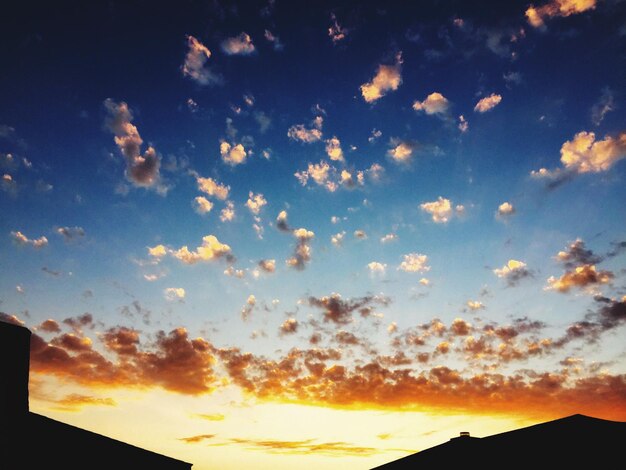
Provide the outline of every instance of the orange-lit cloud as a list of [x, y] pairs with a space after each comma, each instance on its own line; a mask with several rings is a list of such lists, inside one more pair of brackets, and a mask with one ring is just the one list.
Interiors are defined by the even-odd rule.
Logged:
[[573, 139], [564, 143], [560, 149], [562, 167], [551, 170], [544, 168], [530, 172], [533, 178], [550, 180], [549, 187], [553, 188], [573, 177], [574, 175], [588, 173], [598, 173], [607, 171], [617, 162], [626, 157], [626, 132], [622, 132], [615, 137], [607, 135], [603, 140], [597, 140], [594, 132], [583, 131], [576, 134]]
[[169, 249], [162, 245], [158, 245], [154, 247], [149, 247], [148, 250], [150, 255], [156, 258], [161, 258], [167, 254], [179, 260], [185, 264], [194, 264], [200, 262], [207, 262], [222, 258], [232, 258], [230, 246], [222, 243], [213, 235], [208, 235], [203, 237], [201, 245], [191, 252], [186, 245], [178, 249]]
[[59, 333], [61, 330], [58, 322], [53, 319], [48, 319], [43, 322], [37, 327], [34, 329], [38, 330], [45, 331], [44, 332]]
[[547, 289], [554, 290], [564, 293], [569, 292], [573, 287], [584, 288], [591, 286], [602, 284], [606, 284], [612, 281], [614, 275], [611, 271], [603, 270], [596, 270], [595, 265], [587, 265], [577, 266], [571, 271], [567, 271], [559, 278], [552, 276], [547, 280], [548, 284]]
[[249, 55], [255, 52], [255, 47], [250, 36], [247, 33], [243, 32], [239, 34], [239, 35], [225, 39], [221, 44], [221, 47], [224, 52], [229, 55]]
[[59, 400], [54, 400], [55, 407], [64, 411], [77, 411], [86, 406], [117, 406], [116, 402], [111, 398], [103, 398], [90, 396], [79, 394], [70, 394]]
[[212, 414], [199, 414], [195, 415], [202, 419], [210, 421], [222, 421], [225, 419], [225, 415], [224, 415], [220, 413], [214, 413]]
[[328, 29], [328, 34], [334, 45], [346, 38], [346, 36], [348, 33], [348, 29], [341, 26], [338, 21], [335, 14], [331, 12], [331, 25]]
[[21, 232], [19, 231], [12, 231], [10, 234], [14, 242], [19, 245], [26, 246], [31, 246], [36, 249], [42, 248], [48, 245], [48, 240], [44, 235], [36, 239], [30, 239]]
[[253, 450], [258, 450], [273, 453], [302, 455], [319, 454], [335, 456], [370, 456], [380, 452], [380, 450], [370, 447], [356, 446], [352, 444], [344, 442], [326, 442], [316, 443], [316, 439], [311, 439], [299, 441], [267, 440], [259, 440], [239, 438], [230, 438], [229, 441], [232, 444], [240, 445]]
[[216, 435], [217, 434], [201, 434], [203, 435], [198, 435], [184, 438], [180, 438], [178, 439], [182, 441], [190, 444], [202, 442], [202, 441], [207, 440], [213, 439]]
[[405, 141], [398, 139], [395, 138], [391, 139], [389, 144], [391, 148], [387, 152], [387, 156], [391, 158], [394, 162], [401, 163], [407, 163], [412, 159], [413, 153], [417, 147], [417, 143], [410, 141]]
[[565, 17], [594, 9], [596, 5], [596, 0], [549, 0], [547, 3], [539, 7], [529, 6], [525, 13], [527, 20], [533, 27], [538, 28], [545, 27], [545, 20], [555, 17]]
[[326, 152], [329, 158], [334, 161], [344, 161], [344, 158], [340, 140], [335, 136], [334, 136], [326, 141]]
[[495, 107], [501, 102], [502, 98], [499, 94], [492, 93], [492, 94], [479, 100], [475, 106], [474, 109], [475, 112], [484, 113], [491, 110]]
[[210, 50], [194, 37], [190, 35], [187, 36], [188, 50], [182, 68], [183, 75], [188, 76], [200, 85], [210, 85], [223, 83], [222, 77], [215, 73], [207, 66], [207, 62], [211, 55]]
[[401, 71], [402, 59], [402, 54], [398, 53], [395, 58], [395, 64], [391, 65], [379, 65], [375, 75], [372, 80], [361, 85], [360, 90], [364, 100], [368, 103], [373, 103], [387, 94], [388, 92], [397, 90], [402, 83]]
[[272, 273], [275, 272], [276, 267], [276, 263], [274, 259], [266, 259], [259, 261], [258, 265], [261, 270], [268, 273]]
[[294, 318], [287, 318], [281, 325], [279, 329], [280, 334], [283, 335], [293, 334], [297, 332], [299, 325], [298, 321]]
[[153, 188], [162, 194], [166, 193], [168, 188], [163, 185], [160, 180], [160, 173], [161, 159], [152, 146], [148, 146], [147, 150], [141, 155], [141, 148], [143, 141], [136, 126], [132, 124], [133, 115], [127, 104], [122, 101], [117, 103], [108, 97], [103, 103], [108, 114], [105, 123], [108, 129], [115, 135], [114, 139], [116, 144], [125, 158], [126, 164], [126, 177], [133, 184], [140, 187]]

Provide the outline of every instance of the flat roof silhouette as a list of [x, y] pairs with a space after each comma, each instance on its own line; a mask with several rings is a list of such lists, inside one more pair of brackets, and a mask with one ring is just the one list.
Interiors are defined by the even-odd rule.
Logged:
[[0, 406], [0, 468], [4, 469], [9, 462], [13, 468], [32, 469], [57, 468], [67, 470], [94, 468], [106, 468], [176, 470], [191, 470], [192, 464], [144, 449], [31, 412], [28, 406], [28, 380], [29, 370], [30, 330], [20, 325], [0, 321]]

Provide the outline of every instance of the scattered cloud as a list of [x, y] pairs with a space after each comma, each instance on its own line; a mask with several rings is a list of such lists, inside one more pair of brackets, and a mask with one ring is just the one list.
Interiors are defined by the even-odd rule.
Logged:
[[331, 236], [331, 243], [335, 246], [339, 247], [343, 245], [343, 241], [346, 234], [346, 232], [342, 231]]
[[192, 436], [188, 437], [182, 438], [177, 439], [186, 443], [191, 444], [198, 443], [203, 441], [212, 439], [218, 435], [215, 434], [204, 434], [200, 435]]
[[251, 294], [247, 299], [245, 304], [241, 311], [241, 314], [243, 321], [247, 321], [250, 317], [256, 305], [257, 301], [255, 296]]
[[79, 394], [70, 394], [58, 400], [54, 400], [55, 408], [65, 411], [78, 411], [83, 407], [88, 405], [91, 406], [115, 406], [118, 404], [111, 398], [102, 398]]
[[201, 245], [191, 252], [186, 245], [178, 249], [173, 249], [167, 248], [163, 245], [158, 245], [154, 247], [149, 247], [148, 250], [149, 255], [158, 259], [168, 255], [172, 256], [185, 264], [195, 264], [199, 262], [205, 262], [217, 259], [224, 258], [228, 259], [232, 258], [231, 249], [228, 245], [222, 243], [213, 235], [208, 235], [203, 237]]
[[417, 143], [410, 141], [403, 141], [396, 138], [391, 138], [389, 144], [391, 148], [387, 151], [387, 155], [394, 161], [400, 163], [406, 163], [410, 161], [413, 155], [414, 150], [417, 148]]
[[290, 127], [287, 132], [288, 138], [305, 143], [312, 143], [318, 141], [322, 138], [322, 132], [323, 120], [322, 116], [317, 116], [312, 122], [309, 128], [305, 127], [304, 124], [297, 124]]
[[186, 296], [186, 292], [184, 288], [177, 288], [172, 287], [164, 289], [164, 295], [166, 300], [171, 301], [182, 301], [184, 300]]
[[474, 109], [475, 112], [484, 113], [491, 110], [495, 107], [501, 102], [502, 98], [499, 94], [492, 93], [492, 94], [479, 100], [475, 106]]
[[225, 200], [228, 198], [230, 187], [219, 183], [212, 178], [208, 177], [207, 178], [201, 177], [197, 174], [196, 181], [198, 186], [198, 190], [202, 192], [207, 194], [208, 196], [215, 197], [220, 200]]
[[475, 311], [480, 310], [485, 308], [485, 306], [482, 302], [473, 300], [468, 300], [466, 303], [467, 308], [468, 308], [473, 311]]
[[239, 35], [225, 39], [221, 44], [222, 51], [229, 55], [249, 55], [255, 52], [255, 47], [250, 36], [247, 33], [243, 32], [239, 34]]
[[370, 273], [375, 274], [384, 274], [386, 270], [387, 265], [383, 263], [373, 261], [367, 264], [367, 266], [370, 271]]
[[428, 264], [428, 259], [427, 255], [416, 253], [410, 253], [403, 256], [403, 260], [397, 269], [403, 271], [412, 273], [419, 272], [421, 273], [429, 271], [431, 268]]
[[261, 270], [268, 273], [272, 273], [275, 272], [275, 264], [276, 264], [274, 259], [264, 259], [260, 261], [259, 261], [258, 265]]
[[375, 128], [374, 128], [368, 138], [368, 142], [373, 143], [379, 139], [382, 136], [382, 132], [379, 130]]
[[284, 45], [281, 42], [279, 37], [278, 37], [269, 30], [266, 29], [264, 32], [264, 36], [267, 41], [273, 44], [273, 47], [275, 51], [280, 51], [284, 49]]
[[297, 320], [294, 318], [287, 318], [281, 325], [279, 329], [279, 334], [282, 335], [287, 335], [296, 333], [298, 329], [299, 324]]
[[362, 240], [368, 238], [367, 233], [363, 230], [358, 229], [360, 230], [355, 230], [353, 234], [355, 238]]
[[249, 197], [246, 203], [246, 207], [250, 210], [251, 213], [258, 216], [262, 208], [267, 204], [267, 200], [264, 198], [263, 194], [259, 193], [256, 194], [251, 191], [249, 193]]
[[545, 28], [545, 21], [554, 17], [567, 17], [574, 14], [578, 14], [595, 8], [596, 4], [596, 0], [548, 0], [548, 2], [539, 7], [529, 6], [525, 13], [527, 19], [530, 25], [536, 28]]
[[221, 76], [213, 72], [207, 65], [208, 60], [211, 56], [211, 51], [197, 39], [189, 34], [187, 40], [188, 49], [182, 69], [183, 75], [191, 78], [197, 83], [201, 85], [215, 85], [222, 84], [223, 80]]
[[300, 228], [292, 231], [293, 235], [296, 239], [296, 246], [293, 255], [286, 262], [287, 265], [298, 270], [303, 270], [311, 259], [311, 251], [310, 242], [314, 237], [314, 232], [308, 230], [304, 228]]
[[462, 205], [458, 204], [453, 208], [452, 200], [439, 196], [437, 200], [420, 204], [420, 209], [430, 214], [434, 223], [447, 223], [455, 215], [462, 215], [466, 208]]
[[331, 161], [344, 161], [343, 151], [342, 150], [340, 141], [335, 135], [330, 139], [326, 139], [326, 152]]
[[220, 143], [220, 154], [223, 161], [229, 165], [234, 166], [245, 163], [246, 159], [248, 155], [244, 147], [241, 143], [237, 144], [231, 144], [227, 142], [222, 140]]
[[554, 259], [564, 264], [567, 268], [572, 269], [579, 265], [592, 265], [602, 261], [602, 257], [594, 254], [592, 250], [586, 248], [585, 242], [579, 238], [569, 244], [565, 251], [559, 251]]
[[402, 59], [402, 55], [400, 51], [395, 58], [395, 63], [392, 65], [379, 65], [376, 72], [372, 80], [361, 85], [360, 90], [364, 100], [368, 103], [373, 103], [385, 96], [388, 92], [397, 90], [402, 83], [401, 71]]
[[597, 271], [594, 265], [585, 264], [585, 265], [575, 267], [573, 270], [565, 272], [559, 279], [552, 276], [548, 279], [548, 285], [546, 289], [551, 290], [555, 290], [562, 293], [568, 293], [573, 287], [586, 288], [602, 284], [606, 284], [612, 281], [614, 275], [611, 271], [603, 270]]
[[596, 103], [592, 106], [591, 110], [591, 114], [592, 122], [595, 126], [599, 126], [602, 122], [607, 113], [615, 110], [617, 106], [614, 99], [613, 92], [608, 87], [603, 89], [600, 97]]
[[35, 328], [35, 330], [39, 330], [50, 333], [60, 333], [61, 329], [58, 322], [56, 320], [52, 319], [48, 319], [43, 322]]
[[161, 183], [160, 176], [161, 159], [154, 147], [149, 146], [142, 156], [141, 149], [143, 141], [136, 127], [132, 124], [133, 116], [131, 110], [124, 101], [117, 103], [108, 97], [103, 103], [108, 114], [105, 123], [108, 129], [115, 135], [114, 139], [126, 162], [126, 177], [135, 186], [155, 189], [161, 194], [167, 193], [168, 188]]
[[9, 233], [13, 240], [17, 245], [26, 246], [30, 246], [36, 249], [42, 248], [48, 245], [48, 239], [44, 236], [34, 239], [30, 239], [26, 236], [20, 231], [13, 231]]
[[328, 34], [334, 45], [341, 41], [345, 39], [348, 33], [348, 29], [341, 26], [338, 21], [335, 14], [331, 12], [330, 18], [331, 20], [331, 25], [328, 29]]
[[384, 244], [396, 241], [399, 239], [398, 235], [394, 233], [389, 233], [380, 238], [380, 242]]
[[503, 220], [504, 220], [513, 215], [516, 211], [515, 207], [510, 203], [508, 202], [503, 202], [503, 203], [499, 205], [497, 210], [496, 213], [496, 218]]
[[276, 219], [276, 226], [278, 230], [285, 232], [292, 232], [292, 230], [289, 226], [288, 221], [288, 216], [287, 212], [283, 209], [278, 215]]
[[211, 201], [202, 196], [199, 196], [194, 199], [194, 206], [196, 211], [200, 214], [205, 214], [209, 213], [212, 209], [214, 205]]
[[512, 287], [516, 285], [521, 280], [528, 277], [532, 277], [532, 272], [527, 269], [526, 263], [511, 258], [502, 268], [497, 268], [493, 270], [494, 274], [498, 277], [506, 280], [507, 284]]
[[349, 299], [344, 300], [340, 294], [334, 292], [329, 296], [325, 296], [320, 298], [312, 296], [308, 297], [308, 302], [309, 306], [320, 308], [322, 310], [324, 322], [331, 322], [340, 325], [347, 325], [353, 321], [352, 314], [357, 312], [364, 316], [370, 315], [375, 305], [387, 306], [390, 302], [389, 298], [382, 296], [368, 296]]
[[459, 119], [458, 125], [458, 129], [463, 133], [467, 132], [469, 130], [469, 126], [468, 122], [463, 115], [459, 115], [458, 119]]
[[70, 242], [81, 238], [85, 236], [85, 230], [81, 227], [76, 226], [74, 227], [60, 227], [56, 229], [57, 234], [62, 236], [66, 242]]
[[234, 220], [235, 214], [234, 203], [230, 201], [226, 201], [226, 207], [223, 208], [220, 213], [220, 220], [223, 222], [229, 222], [233, 220]]
[[441, 93], [435, 92], [427, 96], [425, 100], [420, 102], [418, 100], [413, 103], [413, 109], [418, 112], [424, 112], [428, 115], [433, 115], [446, 116], [450, 107], [450, 103]]

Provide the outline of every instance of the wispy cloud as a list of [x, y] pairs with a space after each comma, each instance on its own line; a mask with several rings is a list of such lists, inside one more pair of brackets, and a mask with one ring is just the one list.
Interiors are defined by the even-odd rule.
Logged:
[[213, 72], [206, 64], [211, 56], [210, 50], [194, 37], [190, 35], [187, 38], [188, 50], [183, 64], [181, 68], [184, 75], [190, 78], [200, 85], [215, 85], [223, 83], [223, 79], [220, 75]]

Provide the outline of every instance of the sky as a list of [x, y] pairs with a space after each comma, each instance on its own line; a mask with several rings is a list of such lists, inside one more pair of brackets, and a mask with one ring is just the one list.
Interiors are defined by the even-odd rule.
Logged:
[[625, 85], [626, 1], [612, 0], [362, 2], [205, 1], [171, 3], [140, 1], [21, 3], [3, 7], [0, 32], [0, 319], [31, 328], [30, 410], [191, 463], [197, 468], [370, 468], [443, 442], [465, 430], [479, 437], [577, 413], [626, 422], [626, 130]]

